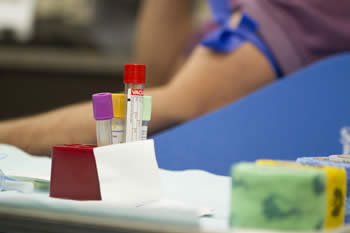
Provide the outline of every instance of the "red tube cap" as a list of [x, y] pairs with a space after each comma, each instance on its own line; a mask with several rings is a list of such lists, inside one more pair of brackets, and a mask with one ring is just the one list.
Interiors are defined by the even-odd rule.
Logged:
[[145, 82], [145, 74], [146, 66], [142, 64], [125, 64], [124, 67], [124, 83], [129, 83], [144, 84]]
[[51, 182], [50, 180], [50, 197], [78, 200], [101, 200], [100, 188], [98, 174], [93, 149], [96, 145], [67, 144], [61, 145], [53, 146], [52, 153]]

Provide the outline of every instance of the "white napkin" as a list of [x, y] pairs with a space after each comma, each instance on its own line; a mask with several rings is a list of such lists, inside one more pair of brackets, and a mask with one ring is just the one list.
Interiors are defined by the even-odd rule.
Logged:
[[153, 139], [128, 143], [118, 144], [94, 148], [94, 153], [99, 177], [102, 200], [110, 201], [137, 206], [143, 205], [150, 202], [160, 200], [162, 197], [162, 185], [158, 165], [156, 161]]
[[[172, 212], [191, 212], [198, 216], [203, 216], [215, 213], [215, 216], [224, 206], [225, 213], [229, 202], [220, 200], [229, 195], [220, 196], [230, 190], [229, 182], [230, 181], [202, 171], [171, 171], [154, 169], [153, 171], [158, 172], [157, 177], [161, 179], [161, 185], [158, 190], [161, 194], [161, 200], [148, 203], [139, 203], [138, 199], [132, 203], [122, 203], [117, 198], [119, 190], [115, 185], [113, 179], [106, 182], [101, 179], [101, 171], [99, 171], [101, 190], [105, 187], [106, 192], [102, 191], [103, 201], [96, 202], [96, 207], [102, 211], [108, 206], [116, 206], [137, 207], [148, 210], [159, 209], [165, 209]], [[0, 145], [0, 157], [8, 157], [0, 161], [0, 168], [6, 175], [32, 177], [30, 178], [49, 180], [51, 168], [51, 159], [45, 157], [31, 156], [15, 147], [7, 145]], [[67, 208], [71, 205], [71, 209], [75, 209], [75, 205], [85, 205], [89, 206], [93, 201], [82, 202], [78, 201], [63, 200], [54, 198], [49, 198], [45, 193], [22, 194], [18, 194], [28, 206], [32, 204], [36, 207], [37, 203], [36, 199], [41, 200], [38, 202], [45, 202], [45, 206], [51, 208], [62, 207], [62, 201], [67, 202]], [[19, 203], [18, 199], [14, 199], [13, 192], [0, 192], [0, 206], [12, 199], [12, 203]], [[147, 151], [152, 153], [151, 159], [155, 162], [153, 165], [157, 167], [154, 152], [153, 142], [146, 142], [129, 143], [135, 145], [141, 143], [143, 148], [145, 147], [144, 143], [148, 144]], [[105, 170], [113, 173], [115, 169], [111, 163], [109, 168]], [[139, 156], [138, 165], [142, 165], [141, 156]], [[223, 206], [218, 204], [224, 202]], [[86, 210], [79, 206], [79, 209]], [[98, 155], [95, 160], [98, 161]], [[228, 219], [225, 215], [224, 219]], [[98, 148], [103, 150], [103, 147]], [[6, 199], [6, 194], [9, 199]], [[120, 145], [114, 145], [119, 147]]]

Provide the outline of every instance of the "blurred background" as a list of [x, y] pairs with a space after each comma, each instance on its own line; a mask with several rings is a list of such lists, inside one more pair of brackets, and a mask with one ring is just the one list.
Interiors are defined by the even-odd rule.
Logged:
[[27, 115], [50, 110], [56, 107], [90, 99], [92, 93], [108, 91], [115, 92], [121, 91], [123, 87], [122, 80], [123, 65], [130, 60], [135, 22], [139, 4], [139, 0], [0, 0], [0, 93], [1, 103], [0, 120]]
[[[143, 0], [0, 0], [0, 93], [1, 103], [0, 120], [29, 115], [50, 110], [60, 106], [79, 102], [91, 99], [91, 94], [98, 92], [119, 92], [123, 90], [123, 65], [132, 61], [132, 52], [137, 14]], [[208, 9], [204, 0], [193, 0], [194, 4], [193, 25], [197, 24], [204, 18], [208, 17]]]

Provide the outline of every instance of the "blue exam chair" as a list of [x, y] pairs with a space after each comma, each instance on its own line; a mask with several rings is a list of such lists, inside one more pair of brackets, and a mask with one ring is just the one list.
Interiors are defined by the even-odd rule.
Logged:
[[160, 167], [171, 170], [200, 169], [221, 175], [229, 175], [231, 165], [241, 161], [253, 161], [260, 158], [281, 159], [293, 160], [301, 156], [316, 156], [342, 153], [342, 149], [339, 132], [342, 126], [350, 125], [350, 54], [342, 54], [327, 59], [306, 68], [268, 86], [221, 109], [166, 131], [154, 137], [156, 148], [157, 159]]

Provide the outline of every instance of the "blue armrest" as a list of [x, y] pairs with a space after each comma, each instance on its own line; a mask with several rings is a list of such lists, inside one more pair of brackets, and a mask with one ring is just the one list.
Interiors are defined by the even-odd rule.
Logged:
[[301, 156], [324, 155], [341, 152], [341, 148], [339, 131], [342, 126], [350, 125], [350, 54], [342, 54], [327, 59], [306, 68], [223, 108], [155, 136], [156, 151], [158, 163], [161, 168], [173, 170], [194, 169], [200, 169], [221, 175], [229, 175], [229, 170], [232, 164], [241, 161], [252, 161], [259, 158], [284, 159], [293, 160]]

